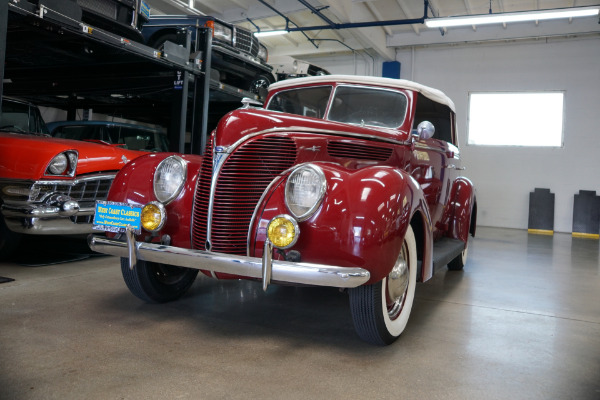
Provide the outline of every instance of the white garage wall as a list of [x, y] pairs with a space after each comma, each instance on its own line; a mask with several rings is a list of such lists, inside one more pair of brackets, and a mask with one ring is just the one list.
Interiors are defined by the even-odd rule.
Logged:
[[[456, 103], [459, 137], [467, 176], [473, 180], [477, 188], [478, 204], [478, 225], [526, 229], [528, 224], [528, 210], [529, 194], [535, 187], [550, 188], [555, 195], [555, 231], [571, 232], [572, 224], [573, 196], [580, 190], [595, 190], [600, 193], [600, 37], [558, 39], [518, 42], [407, 49], [398, 49], [396, 58], [401, 64], [401, 76], [442, 90]], [[469, 92], [488, 91], [541, 91], [546, 90], [565, 90], [565, 115], [564, 148], [540, 148], [466, 146], [468, 97]], [[335, 73], [351, 73], [354, 60], [349, 56], [344, 62], [329, 63], [327, 58], [312, 60]], [[514, 128], [527, 135], [527, 126]]]

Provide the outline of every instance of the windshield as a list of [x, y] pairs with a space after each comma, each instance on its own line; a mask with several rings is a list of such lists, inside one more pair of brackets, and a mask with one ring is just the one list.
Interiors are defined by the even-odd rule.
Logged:
[[321, 86], [319, 87], [313, 87], [288, 90], [277, 93], [270, 101], [267, 107], [268, 110], [278, 111], [317, 118], [324, 118], [327, 104], [332, 88], [331, 86]]
[[168, 151], [168, 143], [166, 135], [160, 133], [156, 131], [132, 127], [116, 125], [88, 124], [80, 125], [68, 125], [60, 126], [53, 130], [52, 134], [54, 137], [77, 140], [96, 140], [111, 144], [120, 144], [124, 148], [132, 150], [153, 151]]
[[397, 128], [403, 124], [406, 113], [407, 103], [407, 99], [405, 95], [395, 91], [372, 88], [348, 86], [341, 86], [336, 89], [334, 99], [328, 117], [329, 120], [354, 124], [378, 126], [392, 128]]
[[2, 109], [0, 115], [0, 129], [14, 132], [29, 133], [35, 133], [48, 134], [49, 132], [38, 108], [34, 106], [24, 103], [16, 102], [8, 100], [2, 100]]
[[[335, 91], [327, 119], [340, 122], [361, 125], [367, 125], [394, 128], [401, 126], [405, 119], [407, 106], [407, 97], [402, 93], [386, 89], [352, 86], [338, 86]], [[277, 111], [318, 118], [325, 118], [327, 104], [332, 92], [332, 86], [322, 86], [287, 90], [274, 94], [267, 107], [268, 110]]]

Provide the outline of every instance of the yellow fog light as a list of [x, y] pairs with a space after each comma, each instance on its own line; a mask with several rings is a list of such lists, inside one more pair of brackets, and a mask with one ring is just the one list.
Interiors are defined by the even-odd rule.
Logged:
[[141, 218], [141, 224], [144, 229], [151, 232], [155, 232], [161, 229], [166, 221], [166, 214], [164, 206], [158, 202], [151, 202], [142, 207]]
[[267, 228], [267, 235], [269, 240], [276, 248], [283, 249], [289, 248], [295, 244], [299, 236], [299, 228], [297, 222], [291, 217], [287, 215], [279, 215], [271, 220]]

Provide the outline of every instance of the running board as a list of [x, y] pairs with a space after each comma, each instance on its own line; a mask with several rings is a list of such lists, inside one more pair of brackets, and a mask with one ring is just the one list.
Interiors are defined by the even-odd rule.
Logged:
[[[433, 247], [433, 271], [435, 272], [446, 265], [461, 253], [464, 249], [465, 243], [458, 239], [454, 239], [445, 237], [434, 242]], [[418, 261], [418, 277], [422, 277], [422, 262]]]
[[458, 239], [447, 238], [443, 238], [435, 242], [434, 241], [433, 252], [433, 266], [434, 272], [445, 266], [456, 257], [464, 250], [465, 244], [464, 242]]

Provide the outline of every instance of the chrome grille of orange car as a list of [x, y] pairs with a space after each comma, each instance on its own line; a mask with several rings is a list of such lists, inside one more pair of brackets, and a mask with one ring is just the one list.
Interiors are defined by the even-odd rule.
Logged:
[[73, 200], [80, 202], [94, 202], [97, 200], [106, 200], [113, 178], [108, 178], [95, 179], [82, 179], [73, 184], [67, 182], [63, 183], [54, 181], [50, 183], [40, 183], [36, 184], [36, 189], [39, 189], [39, 197], [54, 193], [59, 193], [67, 195]]
[[[218, 174], [213, 205], [210, 244], [211, 251], [241, 255], [246, 255], [247, 249], [248, 230], [255, 208], [267, 186], [280, 174], [295, 164], [297, 151], [294, 141], [288, 137], [270, 136], [251, 140], [237, 148], [227, 159]], [[194, 248], [205, 249], [207, 240], [207, 226], [213, 153], [207, 152], [202, 168], [198, 188], [196, 193], [192, 237]]]
[[258, 55], [259, 48], [259, 44], [257, 39], [253, 36], [251, 32], [241, 28], [237, 27], [235, 29], [235, 37], [234, 46], [239, 49], [254, 56]]
[[362, 143], [352, 143], [344, 141], [333, 141], [328, 142], [327, 149], [329, 155], [333, 157], [352, 158], [365, 160], [384, 161], [388, 160], [391, 156], [393, 151], [391, 147], [382, 147], [365, 145]]

